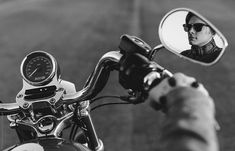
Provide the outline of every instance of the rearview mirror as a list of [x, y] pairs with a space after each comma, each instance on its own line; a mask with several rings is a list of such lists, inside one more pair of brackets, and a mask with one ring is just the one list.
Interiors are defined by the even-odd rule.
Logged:
[[159, 35], [161, 42], [167, 49], [181, 57], [185, 58], [196, 63], [204, 65], [211, 65], [217, 62], [224, 52], [228, 44], [226, 39], [220, 31], [210, 22], [206, 18], [194, 11], [190, 9], [186, 8], [179, 8], [171, 11], [164, 16], [160, 23], [159, 28]]

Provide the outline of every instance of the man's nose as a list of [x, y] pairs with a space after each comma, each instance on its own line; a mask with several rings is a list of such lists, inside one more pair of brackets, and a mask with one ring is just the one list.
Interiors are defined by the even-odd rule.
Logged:
[[195, 30], [192, 26], [189, 30], [189, 33], [195, 33]]

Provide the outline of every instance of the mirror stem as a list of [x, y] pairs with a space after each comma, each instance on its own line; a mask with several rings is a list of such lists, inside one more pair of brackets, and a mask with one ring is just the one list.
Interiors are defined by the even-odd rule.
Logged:
[[163, 48], [165, 47], [161, 44], [158, 45], [153, 48], [154, 53], [156, 53], [162, 49]]

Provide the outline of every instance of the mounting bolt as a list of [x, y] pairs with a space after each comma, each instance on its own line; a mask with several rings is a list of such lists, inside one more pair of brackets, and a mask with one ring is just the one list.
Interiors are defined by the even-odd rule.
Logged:
[[29, 104], [28, 103], [24, 103], [23, 105], [23, 109], [24, 107], [25, 109], [29, 107]]
[[135, 94], [135, 93], [132, 89], [128, 89], [128, 94], [134, 96]]
[[52, 99], [49, 100], [50, 104], [54, 105], [56, 101], [53, 97]]
[[63, 91], [64, 89], [65, 88], [60, 88], [56, 91]]
[[16, 127], [18, 125], [14, 122], [11, 122], [9, 126], [12, 128]]
[[21, 94], [17, 95], [17, 98], [22, 98], [23, 96], [24, 95]]

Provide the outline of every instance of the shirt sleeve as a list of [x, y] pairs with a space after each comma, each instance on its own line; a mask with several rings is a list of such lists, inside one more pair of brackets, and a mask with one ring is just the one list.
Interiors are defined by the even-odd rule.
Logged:
[[163, 123], [162, 130], [161, 142], [163, 151], [218, 151], [218, 141], [216, 133], [215, 124], [216, 120], [215, 119], [215, 111], [213, 101], [211, 98], [192, 88], [186, 88], [181, 87], [174, 90], [169, 93], [166, 97], [166, 117]]

